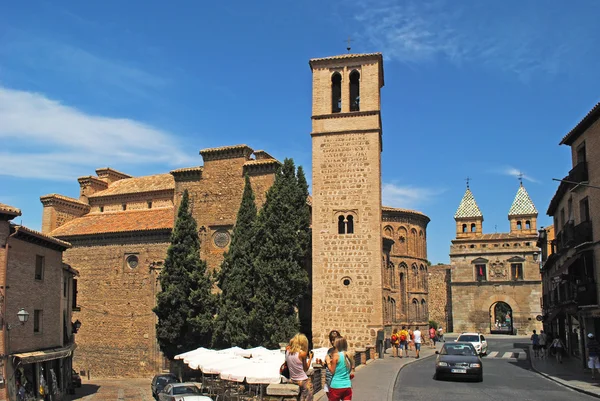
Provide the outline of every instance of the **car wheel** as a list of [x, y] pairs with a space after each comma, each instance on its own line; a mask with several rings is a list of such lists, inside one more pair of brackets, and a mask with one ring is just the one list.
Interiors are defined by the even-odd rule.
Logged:
[[441, 374], [437, 372], [436, 372], [434, 376], [434, 379], [437, 381], [441, 381], [443, 378], [442, 374]]
[[482, 382], [483, 380], [483, 374], [481, 374], [477, 377], [476, 381], [478, 382]]

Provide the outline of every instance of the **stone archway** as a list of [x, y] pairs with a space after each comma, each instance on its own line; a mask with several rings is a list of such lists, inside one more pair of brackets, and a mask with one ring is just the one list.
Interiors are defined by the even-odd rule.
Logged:
[[514, 320], [513, 317], [513, 312], [511, 307], [507, 302], [498, 301], [490, 306], [489, 312], [490, 320], [490, 334], [514, 334], [513, 325]]

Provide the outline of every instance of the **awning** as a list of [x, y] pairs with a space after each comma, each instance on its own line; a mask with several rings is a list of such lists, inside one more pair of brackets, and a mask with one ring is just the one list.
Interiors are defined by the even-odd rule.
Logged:
[[65, 358], [71, 356], [76, 347], [75, 343], [67, 347], [58, 348], [22, 353], [13, 354], [12, 356], [20, 359], [23, 364], [27, 364], [43, 362], [52, 360]]
[[570, 258], [563, 262], [562, 266], [561, 266], [550, 276], [551, 278], [559, 276], [563, 274], [567, 274], [568, 276], [569, 272], [570, 266], [574, 264], [580, 257], [581, 256], [577, 255]]

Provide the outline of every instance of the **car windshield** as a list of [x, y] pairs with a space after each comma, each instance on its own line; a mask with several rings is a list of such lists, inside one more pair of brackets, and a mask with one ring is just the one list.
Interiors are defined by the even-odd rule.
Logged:
[[195, 386], [181, 386], [173, 387], [173, 395], [190, 394], [200, 394], [200, 390]]
[[471, 342], [479, 342], [479, 336], [475, 335], [461, 335], [460, 337], [459, 335], [458, 341]]
[[468, 344], [445, 344], [440, 352], [441, 355], [452, 355], [471, 356], [475, 356], [476, 354], [474, 349], [472, 345]]
[[157, 379], [157, 383], [156, 385], [160, 387], [165, 387], [167, 384], [172, 383], [177, 381], [172, 377], [160, 377]]

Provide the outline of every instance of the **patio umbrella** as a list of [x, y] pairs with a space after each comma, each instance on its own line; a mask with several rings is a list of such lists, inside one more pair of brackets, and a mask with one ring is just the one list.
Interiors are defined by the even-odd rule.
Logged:
[[197, 353], [203, 352], [208, 350], [208, 349], [203, 347], [199, 347], [199, 348], [189, 351], [179, 354], [174, 357], [174, 359], [183, 359], [187, 356]]
[[269, 361], [256, 361], [247, 366], [248, 371], [246, 375], [246, 382], [249, 384], [275, 384], [280, 383], [281, 379], [280, 371], [281, 363]]
[[217, 360], [213, 360], [202, 365], [202, 372], [205, 374], [220, 374], [224, 369], [233, 368], [244, 366], [252, 363], [247, 359], [242, 357], [236, 356], [238, 357]]

